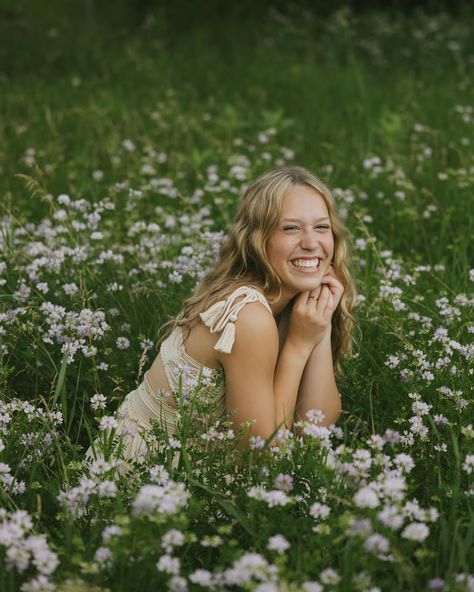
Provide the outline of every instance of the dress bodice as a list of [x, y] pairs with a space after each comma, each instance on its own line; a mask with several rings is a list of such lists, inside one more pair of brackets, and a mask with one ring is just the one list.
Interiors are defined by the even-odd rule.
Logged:
[[[220, 337], [213, 348], [217, 351], [223, 353], [230, 353], [235, 340], [235, 322], [240, 311], [247, 303], [259, 301], [272, 313], [271, 309], [264, 295], [256, 289], [249, 286], [241, 286], [224, 299], [217, 302], [199, 315], [202, 320], [212, 333], [220, 333]], [[179, 375], [183, 368], [196, 375], [203, 371], [207, 376], [223, 374], [222, 368], [210, 368], [198, 362], [187, 353], [184, 346], [182, 327], [178, 325], [162, 343], [160, 349], [160, 354], [170, 389], [176, 390], [179, 383]]]

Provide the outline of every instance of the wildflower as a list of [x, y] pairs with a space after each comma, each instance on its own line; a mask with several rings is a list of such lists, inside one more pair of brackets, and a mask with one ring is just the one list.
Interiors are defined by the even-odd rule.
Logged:
[[155, 465], [149, 469], [150, 479], [155, 483], [159, 485], [165, 485], [169, 480], [169, 474], [163, 465]]
[[415, 464], [412, 457], [409, 454], [401, 453], [396, 455], [393, 462], [400, 469], [404, 472], [408, 473], [414, 468]]
[[445, 583], [443, 579], [439, 578], [434, 578], [428, 581], [428, 589], [431, 590], [443, 590]]
[[176, 271], [174, 271], [168, 275], [168, 279], [171, 283], [178, 284], [182, 283], [183, 279], [183, 278], [182, 274], [181, 274]]
[[161, 545], [167, 553], [171, 553], [173, 546], [181, 546], [184, 542], [184, 538], [185, 538], [183, 533], [177, 529], [171, 529], [161, 538]]
[[212, 584], [212, 574], [210, 571], [203, 569], [197, 569], [189, 575], [189, 580], [193, 583], [205, 587], [205, 586], [210, 587]]
[[259, 486], [253, 486], [248, 490], [247, 494], [250, 498], [258, 500], [264, 500], [265, 498], [266, 493], [267, 493], [263, 487]]
[[102, 532], [102, 540], [104, 543], [108, 543], [113, 537], [117, 537], [121, 535], [122, 531], [121, 527], [115, 524], [113, 524], [104, 528]]
[[101, 482], [98, 486], [98, 494], [101, 499], [106, 497], [111, 498], [115, 497], [117, 490], [117, 488], [114, 482], [109, 480]]
[[188, 586], [186, 579], [182, 576], [174, 575], [169, 579], [168, 584], [168, 588], [169, 592], [187, 592]]
[[173, 514], [178, 512], [187, 504], [190, 494], [183, 483], [170, 481], [165, 486], [151, 485], [146, 485], [141, 488], [133, 504], [133, 512], [137, 515], [151, 515], [155, 513], [162, 514]]
[[402, 532], [402, 537], [409, 540], [418, 541], [424, 541], [429, 534], [429, 528], [423, 523], [418, 522], [414, 522], [405, 527], [405, 528]]
[[474, 470], [474, 455], [466, 455], [464, 462], [462, 466], [463, 470], [468, 474], [472, 474]]
[[271, 537], [268, 542], [267, 547], [270, 550], [274, 550], [280, 554], [284, 553], [290, 546], [290, 544], [283, 535], [278, 534]]
[[264, 500], [265, 500], [269, 507], [280, 506], [285, 506], [290, 502], [290, 498], [283, 492], [278, 490], [270, 490], [272, 491], [266, 492]]
[[200, 543], [203, 547], [210, 547], [212, 548], [217, 547], [223, 543], [223, 540], [221, 536], [217, 535], [207, 535], [209, 536], [204, 536]]
[[318, 502], [316, 502], [311, 505], [309, 512], [312, 517], [316, 519], [322, 519], [324, 520], [329, 515], [330, 511], [330, 509], [328, 505], [322, 504]]
[[323, 422], [325, 418], [325, 414], [324, 413], [321, 409], [313, 408], [314, 409], [309, 409], [306, 413], [307, 420], [312, 423], [321, 423]]
[[113, 429], [117, 428], [118, 424], [117, 420], [114, 417], [110, 416], [103, 416], [100, 421], [99, 428], [102, 432], [109, 429]]
[[254, 450], [257, 449], [262, 449], [265, 445], [265, 441], [262, 437], [257, 435], [258, 436], [252, 436], [249, 438], [249, 442], [250, 448]]
[[98, 393], [93, 395], [90, 399], [90, 404], [92, 409], [96, 411], [100, 409], [105, 409], [106, 405], [106, 397], [103, 395]]
[[47, 283], [45, 282], [40, 282], [36, 284], [36, 289], [43, 294], [47, 294], [49, 290], [49, 287]]
[[166, 573], [172, 574], [176, 575], [179, 574], [180, 568], [180, 562], [179, 558], [175, 557], [166, 554], [162, 555], [156, 565], [157, 569]]
[[320, 579], [323, 584], [328, 585], [336, 585], [340, 582], [341, 578], [340, 577], [334, 569], [331, 568], [327, 568], [321, 572], [320, 575]]
[[372, 488], [368, 487], [363, 487], [356, 493], [353, 499], [356, 506], [361, 507], [374, 508], [378, 506], [380, 502], [378, 496]]
[[382, 450], [385, 444], [385, 441], [383, 437], [377, 434], [373, 434], [367, 441], [367, 444], [372, 448], [376, 450]]
[[116, 339], [116, 344], [117, 348], [121, 350], [125, 350], [129, 349], [130, 345], [130, 340], [123, 336], [121, 336]]
[[258, 553], [247, 552], [243, 554], [241, 558], [235, 561], [231, 567], [224, 572], [225, 583], [231, 586], [241, 587], [250, 581], [254, 577], [255, 577], [261, 580], [268, 580], [274, 572], [273, 566], [269, 565], [265, 558]]
[[132, 140], [131, 140], [127, 138], [122, 141], [122, 145], [124, 149], [128, 152], [132, 152], [135, 151], [136, 147]]
[[281, 473], [275, 478], [274, 483], [275, 487], [280, 490], [287, 492], [291, 491], [293, 488], [293, 479], [290, 475]]
[[302, 584], [302, 588], [303, 592], [323, 592], [323, 586], [317, 582], [315, 581], [307, 581]]
[[96, 551], [96, 552], [94, 556], [94, 560], [98, 563], [102, 565], [104, 565], [110, 562], [112, 558], [112, 553], [110, 549], [106, 547], [99, 547]]
[[366, 539], [363, 546], [365, 550], [375, 554], [386, 554], [390, 548], [390, 544], [387, 538], [379, 534], [375, 533]]

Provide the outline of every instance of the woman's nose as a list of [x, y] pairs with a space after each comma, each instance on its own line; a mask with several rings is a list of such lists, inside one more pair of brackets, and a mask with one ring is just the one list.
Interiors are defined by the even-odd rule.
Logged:
[[302, 236], [301, 243], [302, 248], [314, 250], [312, 249], [315, 249], [318, 244], [318, 238], [315, 233], [313, 229], [309, 230], [304, 231]]

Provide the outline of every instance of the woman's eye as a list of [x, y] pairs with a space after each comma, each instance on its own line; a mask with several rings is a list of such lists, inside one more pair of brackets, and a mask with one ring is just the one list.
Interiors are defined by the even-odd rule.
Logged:
[[315, 228], [326, 230], [330, 228], [329, 225], [319, 225]]
[[285, 227], [284, 228], [285, 232], [287, 230], [293, 230], [299, 228], [295, 226], [287, 226]]

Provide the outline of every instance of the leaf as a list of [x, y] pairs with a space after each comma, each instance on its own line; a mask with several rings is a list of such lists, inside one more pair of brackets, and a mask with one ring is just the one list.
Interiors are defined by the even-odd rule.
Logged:
[[62, 361], [56, 385], [54, 397], [53, 396], [52, 408], [53, 408], [61, 395], [61, 399], [62, 409], [64, 420], [66, 423], [67, 409], [67, 401], [65, 385], [65, 380], [67, 365], [67, 359], [68, 355], [67, 352], [64, 352]]

